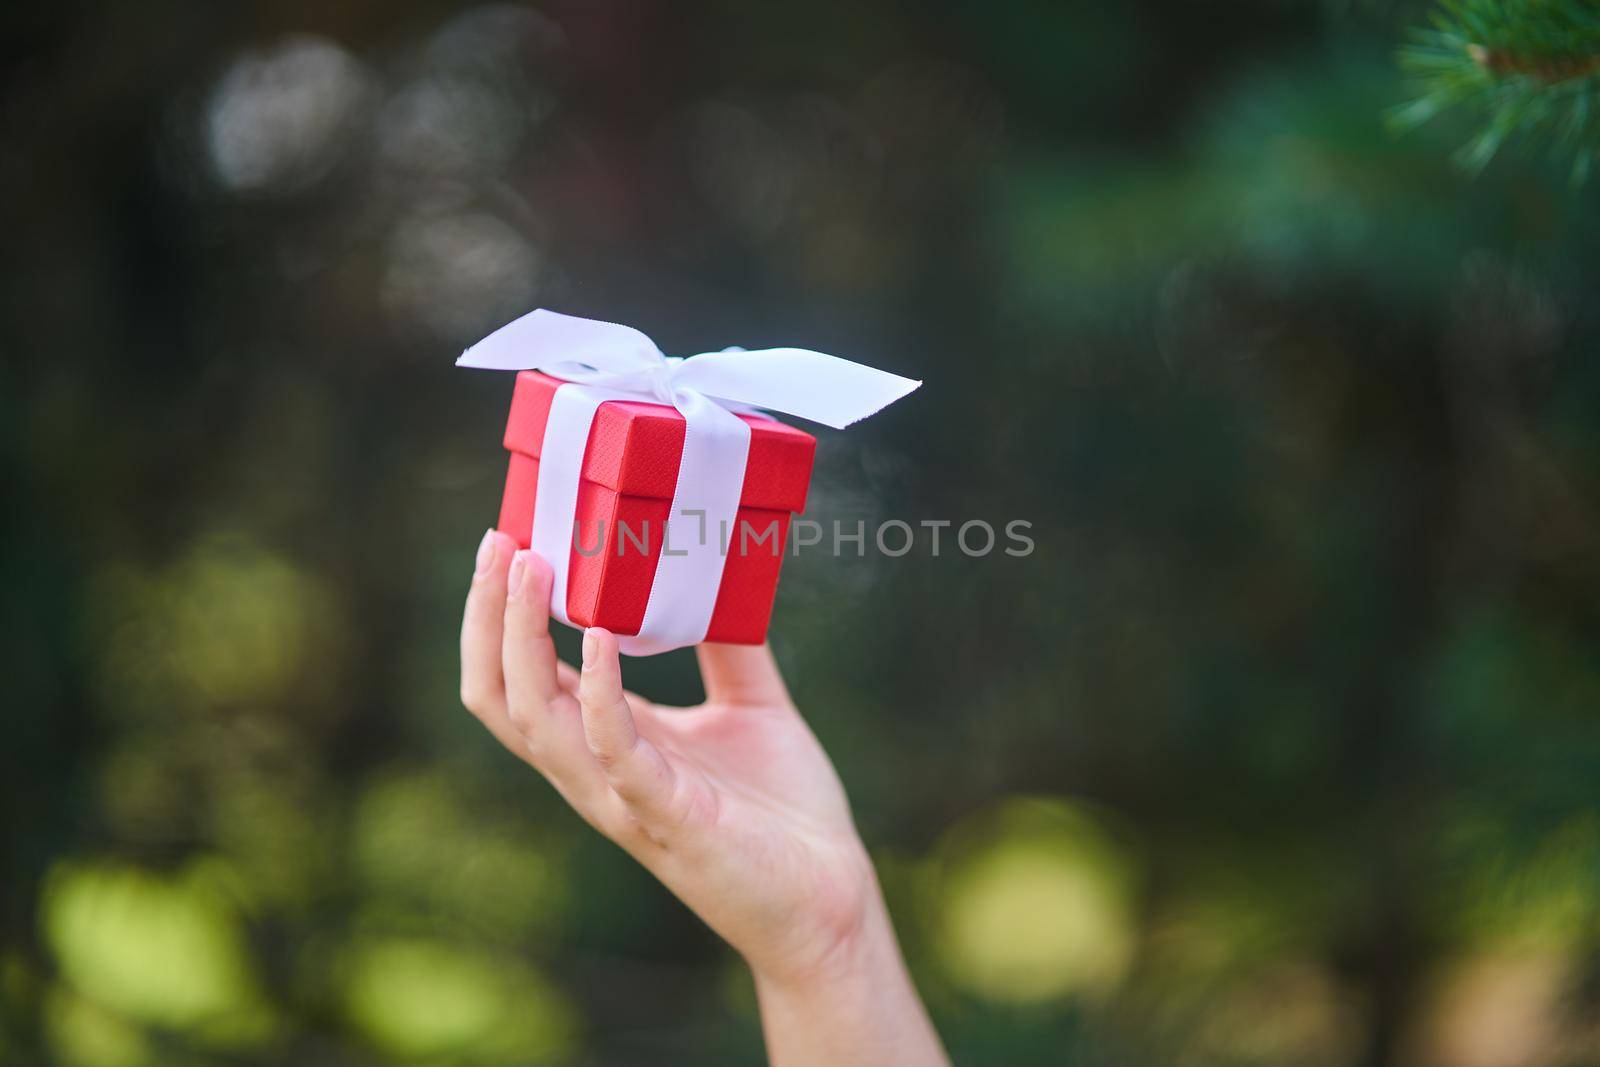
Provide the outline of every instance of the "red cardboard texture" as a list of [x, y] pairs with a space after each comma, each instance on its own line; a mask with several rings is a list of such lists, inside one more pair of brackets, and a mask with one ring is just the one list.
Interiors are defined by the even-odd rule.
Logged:
[[[569, 559], [567, 616], [579, 626], [600, 626], [619, 634], [636, 634], [642, 622], [675, 489], [685, 432], [683, 415], [671, 406], [640, 401], [607, 401], [597, 411], [586, 448], [576, 510], [578, 541]], [[792, 513], [804, 509], [815, 451], [813, 436], [771, 419], [740, 415], [752, 430], [738, 519], [729, 533], [723, 574], [706, 641], [755, 645], [765, 641]], [[518, 372], [504, 443], [511, 455], [498, 527], [526, 549], [530, 541], [541, 447], [552, 398], [562, 381], [536, 371]], [[674, 519], [674, 541], [700, 535], [691, 517]], [[706, 530], [706, 536], [721, 539], [719, 530]]]

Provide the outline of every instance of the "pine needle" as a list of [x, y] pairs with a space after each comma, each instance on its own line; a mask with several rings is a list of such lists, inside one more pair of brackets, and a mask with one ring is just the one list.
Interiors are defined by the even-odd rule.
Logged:
[[1542, 143], [1569, 166], [1574, 184], [1584, 182], [1600, 150], [1600, 128], [1593, 119], [1600, 101], [1600, 4], [1578, 0], [1444, 0], [1433, 11], [1429, 26], [1417, 30], [1398, 58], [1417, 86], [1417, 98], [1391, 111], [1388, 121], [1397, 129], [1410, 129], [1456, 108], [1478, 113], [1482, 124], [1479, 133], [1456, 154], [1460, 163], [1473, 171], [1481, 170], [1510, 142]]

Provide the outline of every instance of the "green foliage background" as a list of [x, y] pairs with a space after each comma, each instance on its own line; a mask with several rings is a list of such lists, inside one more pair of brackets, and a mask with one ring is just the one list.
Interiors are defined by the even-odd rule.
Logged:
[[[456, 703], [455, 627], [477, 537], [496, 512], [507, 380], [451, 368], [461, 346], [536, 304], [639, 324], [671, 351], [801, 342], [927, 380], [916, 397], [844, 435], [823, 431], [811, 518], [1031, 520], [1038, 550], [1026, 560], [919, 546], [903, 559], [806, 554], [787, 562], [772, 638], [799, 700], [848, 784], [919, 981], [959, 1061], [986, 1064], [1582, 1064], [1600, 1061], [1600, 392], [1597, 210], [1563, 159], [1501, 152], [1470, 177], [1449, 159], [1480, 119], [1454, 108], [1401, 137], [1384, 120], [1418, 94], [1393, 62], [1421, 8], [1279, 2], [463, 5], [433, 0], [210, 4], [16, 4], [4, 12], [0, 449], [4, 470], [0, 910], [0, 1062], [24, 1064], [753, 1063], [761, 1054], [749, 980], [706, 930], [484, 734]], [[682, 654], [629, 664], [630, 684], [666, 699], [696, 699], [692, 659]]]

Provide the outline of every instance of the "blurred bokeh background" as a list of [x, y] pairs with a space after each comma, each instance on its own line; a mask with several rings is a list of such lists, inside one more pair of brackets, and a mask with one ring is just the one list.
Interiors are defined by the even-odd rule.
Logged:
[[[475, 544], [497, 510], [509, 378], [452, 369], [462, 346], [534, 305], [637, 324], [672, 351], [801, 343], [928, 380], [916, 396], [847, 433], [822, 433], [811, 518], [1031, 520], [1034, 555], [802, 556], [787, 563], [772, 638], [798, 699], [848, 784], [920, 985], [958, 1061], [971, 1064], [1573, 1066], [1600, 1062], [1600, 191], [1533, 153], [1507, 153], [1475, 177], [1450, 162], [1471, 123], [1450, 116], [1400, 137], [1383, 120], [1410, 92], [1393, 58], [1421, 5], [1305, 0], [739, 4], [556, 0], [536, 7], [420, 0], [21, 3], [2, 13], [4, 154], [0, 154], [0, 618], [0, 1062], [97, 1067], [204, 1064], [704, 1064], [760, 1061], [753, 993], [737, 959], [459, 709], [455, 634]], [[669, 701], [699, 696], [691, 655], [629, 663], [629, 684]]]

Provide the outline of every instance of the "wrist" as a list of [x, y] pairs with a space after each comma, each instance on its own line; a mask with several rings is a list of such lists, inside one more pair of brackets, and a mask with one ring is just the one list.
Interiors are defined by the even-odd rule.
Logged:
[[835, 989], [856, 980], [871, 979], [902, 967], [899, 950], [891, 922], [874, 879], [864, 890], [861, 910], [847, 922], [826, 930], [805, 950], [772, 959], [745, 957], [758, 988], [789, 996], [805, 996], [822, 989]]
[[899, 958], [893, 930], [869, 854], [857, 839], [847, 847], [841, 846], [830, 862], [813, 867], [816, 877], [792, 893], [787, 907], [766, 917], [757, 936], [731, 940], [740, 952], [758, 983], [770, 988], [800, 991], [807, 987], [839, 981], [854, 974], [882, 967], [886, 958]]
[[804, 969], [764, 969], [751, 965], [772, 1065], [779, 1067], [825, 1063], [837, 1065], [907, 1065], [911, 1067], [948, 1067], [948, 1061], [907, 971], [886, 909], [874, 888], [874, 906], [856, 931], [833, 946], [831, 951]]

